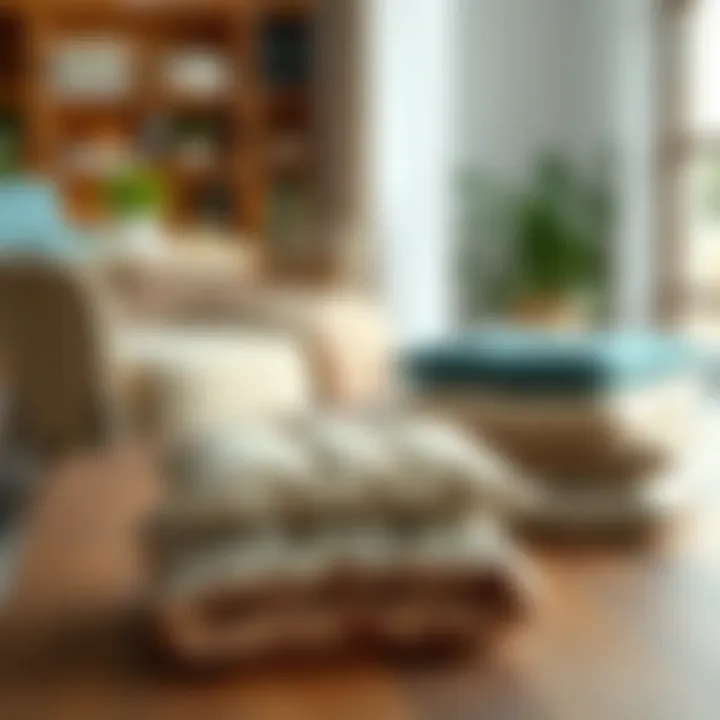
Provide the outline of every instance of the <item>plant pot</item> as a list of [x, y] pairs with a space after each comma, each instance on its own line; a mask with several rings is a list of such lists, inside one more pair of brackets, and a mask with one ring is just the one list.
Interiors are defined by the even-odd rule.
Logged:
[[513, 322], [524, 326], [554, 329], [573, 329], [586, 327], [589, 321], [589, 316], [586, 304], [577, 294], [569, 293], [533, 293], [521, 297], [515, 300], [510, 309], [510, 316]]

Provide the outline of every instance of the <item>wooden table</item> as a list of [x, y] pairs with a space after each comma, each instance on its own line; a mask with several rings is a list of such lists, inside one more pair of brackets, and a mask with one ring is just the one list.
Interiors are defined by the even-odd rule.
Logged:
[[221, 675], [193, 676], [164, 668], [152, 652], [141, 602], [146, 586], [137, 533], [138, 522], [157, 501], [160, 485], [147, 460], [133, 450], [118, 450], [95, 457], [75, 458], [51, 474], [31, 517], [16, 584], [0, 620], [0, 718], [11, 720], [195, 719], [292, 720], [508, 719], [515, 720], [700, 720], [720, 718], [720, 528], [712, 502], [667, 541], [651, 550], [533, 550], [545, 584], [534, 622], [499, 655], [427, 666], [352, 660], [323, 667], [238, 669]]

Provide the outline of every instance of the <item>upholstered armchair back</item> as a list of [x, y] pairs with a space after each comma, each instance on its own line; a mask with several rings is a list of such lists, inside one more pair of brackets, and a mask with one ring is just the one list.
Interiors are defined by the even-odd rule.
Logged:
[[97, 443], [107, 430], [109, 406], [105, 398], [105, 372], [100, 324], [96, 317], [98, 308], [89, 289], [81, 276], [72, 266], [39, 257], [35, 258], [5, 258], [0, 264], [0, 331], [5, 379], [9, 397], [9, 432], [15, 442], [44, 454], [52, 454]]

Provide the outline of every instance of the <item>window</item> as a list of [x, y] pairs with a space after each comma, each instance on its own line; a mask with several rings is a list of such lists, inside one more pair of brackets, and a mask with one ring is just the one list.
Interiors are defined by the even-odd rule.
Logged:
[[679, 282], [683, 301], [682, 314], [691, 330], [720, 341], [720, 0], [695, 0], [683, 3], [680, 19], [684, 41], [682, 91], [683, 110], [677, 116], [682, 124], [675, 140], [681, 149], [679, 178], [680, 198], [679, 208], [680, 274]]

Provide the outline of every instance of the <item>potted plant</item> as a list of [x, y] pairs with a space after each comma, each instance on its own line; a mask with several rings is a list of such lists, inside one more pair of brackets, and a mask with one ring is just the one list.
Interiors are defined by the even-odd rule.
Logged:
[[[538, 162], [528, 182], [517, 188], [503, 184], [475, 171], [465, 174], [464, 235], [462, 263], [471, 311], [477, 312], [479, 303], [499, 308], [516, 320], [529, 324], [562, 325], [582, 323], [601, 310], [605, 297], [612, 217], [612, 204], [606, 165], [597, 165], [596, 178], [576, 171], [569, 162], [555, 155], [544, 155]], [[480, 298], [474, 285], [482, 285]]]
[[145, 166], [131, 165], [111, 175], [107, 182], [107, 197], [110, 210], [119, 221], [122, 240], [128, 245], [138, 249], [150, 249], [159, 245], [162, 239], [161, 222], [162, 213], [165, 205], [165, 186], [160, 175]]

